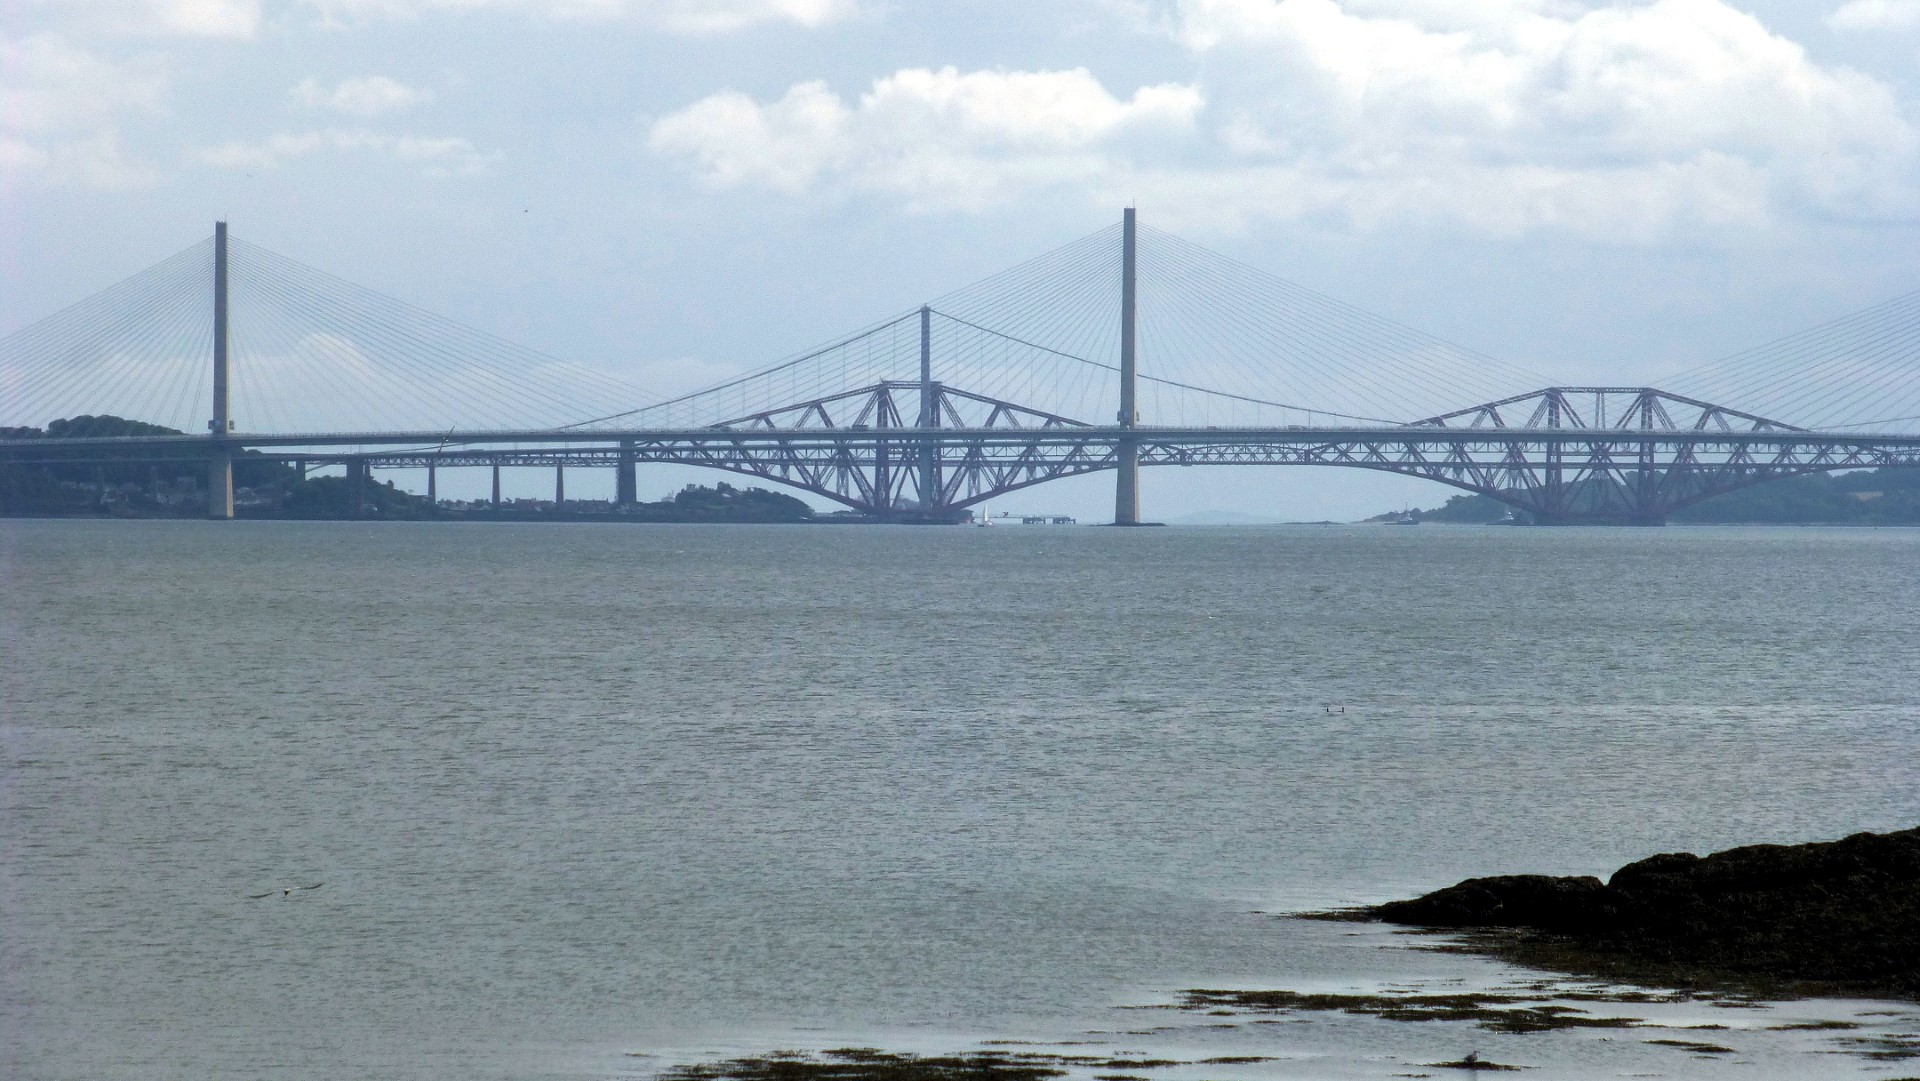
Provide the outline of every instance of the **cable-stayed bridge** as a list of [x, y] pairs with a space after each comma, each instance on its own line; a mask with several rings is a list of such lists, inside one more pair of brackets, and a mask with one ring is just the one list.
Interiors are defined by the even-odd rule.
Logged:
[[[1417, 332], [1139, 224], [1129, 209], [1122, 222], [973, 285], [790, 358], [692, 393], [661, 401], [613, 378], [457, 324], [216, 231], [215, 237], [0, 341], [0, 425], [0, 461], [20, 463], [127, 458], [207, 463], [213, 517], [232, 516], [232, 458], [241, 451], [311, 465], [343, 464], [360, 484], [377, 468], [427, 468], [430, 494], [439, 468], [491, 467], [523, 466], [585, 467], [614, 469], [618, 504], [634, 504], [642, 463], [706, 466], [802, 489], [883, 520], [951, 522], [985, 499], [1050, 480], [1114, 469], [1117, 524], [1139, 523], [1138, 468], [1149, 465], [1334, 465], [1410, 474], [1491, 496], [1542, 522], [1659, 523], [1677, 508], [1759, 481], [1823, 470], [1920, 464], [1920, 292], [1648, 386], [1550, 386], [1527, 371]], [[80, 414], [113, 414], [191, 433], [108, 438], [21, 429]]]

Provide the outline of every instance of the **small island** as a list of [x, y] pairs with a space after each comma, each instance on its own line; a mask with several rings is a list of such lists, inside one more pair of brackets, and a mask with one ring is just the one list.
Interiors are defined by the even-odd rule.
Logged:
[[1736, 986], [1769, 993], [1854, 994], [1920, 999], [1920, 827], [1886, 834], [1859, 833], [1840, 840], [1796, 845], [1753, 845], [1700, 857], [1686, 852], [1656, 855], [1619, 868], [1610, 878], [1513, 875], [1470, 879], [1423, 896], [1343, 914], [1354, 918], [1465, 932], [1461, 947], [1526, 965], [1632, 981], [1692, 988]]

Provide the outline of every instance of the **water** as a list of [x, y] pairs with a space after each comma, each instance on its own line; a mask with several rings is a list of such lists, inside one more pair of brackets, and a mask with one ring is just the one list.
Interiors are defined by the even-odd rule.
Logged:
[[[1920, 823], [1920, 530], [920, 529], [1, 521], [0, 1072], [10, 1078], [580, 1078], [640, 1074], [706, 1054], [854, 1043], [957, 1050], [997, 1037], [1277, 1057], [1273, 1063], [1158, 1076], [1383, 1077], [1477, 1046], [1556, 1078], [1699, 1069], [1739, 1077], [1886, 1076], [1900, 1065], [1835, 1054], [1832, 1036], [1759, 1032], [1782, 1019], [1875, 1012], [1874, 1004], [1799, 1003], [1765, 1012], [1663, 1007], [1673, 1024], [1734, 1022], [1740, 1055], [1708, 1062], [1610, 1030], [1517, 1037], [1331, 1015], [1283, 1025], [1200, 1029], [1217, 1018], [1122, 1007], [1166, 1005], [1182, 987], [1496, 986], [1537, 977], [1481, 960], [1418, 951], [1385, 930], [1263, 915], [1401, 897], [1483, 872], [1601, 873], [1655, 851], [1808, 840]], [[326, 885], [288, 901], [246, 895], [308, 881]], [[1869, 1024], [1913, 1030], [1908, 1006]]]

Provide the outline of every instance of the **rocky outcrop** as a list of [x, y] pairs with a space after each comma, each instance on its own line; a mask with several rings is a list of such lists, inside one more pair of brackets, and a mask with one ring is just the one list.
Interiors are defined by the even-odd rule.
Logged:
[[1366, 914], [1387, 922], [1443, 928], [1494, 928], [1530, 931], [1596, 956], [1657, 965], [1664, 969], [1826, 984], [1837, 988], [1920, 997], [1920, 828], [1885, 834], [1858, 834], [1833, 842], [1742, 847], [1702, 857], [1686, 853], [1660, 854], [1620, 868], [1605, 884], [1596, 878], [1523, 875], [1471, 879], [1416, 899], [1380, 905]]

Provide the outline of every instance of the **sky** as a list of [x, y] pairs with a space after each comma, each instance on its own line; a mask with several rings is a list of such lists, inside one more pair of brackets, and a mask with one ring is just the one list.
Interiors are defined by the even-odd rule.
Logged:
[[[1920, 288], [1920, 0], [1060, 0], [1054, 3], [811, 0], [8, 0], [0, 25], [0, 334], [15, 330], [201, 239], [218, 217], [251, 242], [476, 327], [671, 395], [747, 370], [906, 309], [1108, 225], [1131, 203], [1147, 223], [1323, 293], [1561, 382], [1643, 383]], [[1344, 518], [1444, 500], [1445, 487], [1358, 470], [1148, 470], [1142, 483], [1148, 518], [1221, 508], [1282, 519]], [[996, 508], [1098, 515], [1111, 507], [1111, 475], [1029, 489]], [[657, 468], [642, 475], [643, 496], [719, 475]], [[568, 475], [570, 496], [604, 495], [611, 478]], [[550, 492], [551, 476], [527, 472], [509, 494]], [[477, 477], [443, 480], [442, 492], [479, 491]]]

